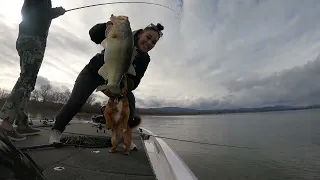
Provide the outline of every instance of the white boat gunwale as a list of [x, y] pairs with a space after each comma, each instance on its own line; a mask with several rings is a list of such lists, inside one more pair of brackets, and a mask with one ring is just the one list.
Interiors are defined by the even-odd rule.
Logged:
[[158, 180], [197, 180], [197, 178], [175, 151], [161, 138], [151, 131], [143, 127], [139, 127], [139, 130], [142, 135], [142, 139], [145, 151], [147, 155], [152, 168]]

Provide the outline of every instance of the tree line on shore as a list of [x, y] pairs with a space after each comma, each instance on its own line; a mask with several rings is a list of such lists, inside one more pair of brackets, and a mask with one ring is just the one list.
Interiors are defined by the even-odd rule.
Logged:
[[[32, 114], [37, 114], [37, 113], [47, 115], [57, 114], [62, 107], [69, 99], [71, 95], [71, 91], [68, 89], [62, 90], [58, 90], [49, 84], [41, 85], [40, 88], [37, 88], [32, 91], [29, 101], [26, 107], [26, 112]], [[101, 114], [100, 108], [107, 103], [108, 98], [103, 102], [96, 101], [96, 97], [93, 93], [87, 100], [86, 102], [80, 110], [79, 113], [94, 114]], [[166, 113], [160, 113], [154, 110], [146, 109], [136, 108], [135, 112], [139, 114], [152, 115], [166, 115]], [[2, 107], [6, 100], [9, 95], [10, 91], [0, 88], [0, 108]]]
[[[26, 112], [31, 113], [58, 113], [60, 109], [68, 100], [70, 98], [71, 92], [69, 89], [67, 89], [63, 91], [58, 91], [53, 88], [51, 84], [45, 84], [47, 85], [42, 85], [38, 88], [32, 91], [29, 101], [26, 108]], [[85, 113], [100, 113], [100, 109], [102, 105], [103, 105], [107, 102], [106, 101], [102, 103], [98, 101], [96, 101], [96, 95], [92, 94], [81, 109], [80, 112]], [[0, 88], [0, 106], [2, 107], [6, 100], [9, 95], [10, 91]]]
[[[31, 93], [30, 99], [27, 105], [26, 110], [27, 113], [36, 114], [38, 113], [43, 114], [57, 114], [62, 107], [68, 100], [70, 98], [71, 92], [68, 88], [62, 91], [57, 90], [49, 84], [45, 85], [42, 85]], [[194, 115], [215, 114], [238, 113], [260, 112], [279, 111], [296, 110], [309, 109], [320, 108], [320, 105], [311, 105], [309, 106], [298, 107], [282, 106], [276, 106], [251, 108], [247, 108], [211, 110], [201, 110], [178, 108], [171, 107], [155, 108], [136, 108], [136, 113], [143, 115]], [[96, 100], [96, 97], [93, 93], [87, 100], [83, 107], [80, 109], [79, 113], [94, 114], [101, 114], [100, 110], [101, 106], [105, 105], [106, 101], [102, 102], [102, 103]], [[0, 88], [0, 108], [2, 107], [10, 93], [9, 91]]]
[[[57, 90], [51, 84], [45, 84], [47, 85], [42, 85], [38, 88], [32, 91], [29, 101], [26, 107], [26, 112], [32, 114], [38, 114], [36, 113], [47, 115], [57, 114], [62, 107], [68, 100], [70, 98], [71, 92], [68, 88], [62, 91]], [[199, 112], [171, 112], [161, 108], [160, 109], [154, 108], [156, 109], [150, 108], [136, 108], [136, 113], [143, 115], [191, 115], [202, 114]], [[106, 101], [102, 102], [102, 103], [96, 100], [96, 97], [93, 93], [88, 99], [82, 108], [81, 108], [79, 113], [94, 114], [101, 114], [100, 108], [108, 102]], [[10, 91], [0, 88], [0, 108], [2, 107], [6, 100], [9, 95]], [[108, 98], [105, 99], [108, 100]]]

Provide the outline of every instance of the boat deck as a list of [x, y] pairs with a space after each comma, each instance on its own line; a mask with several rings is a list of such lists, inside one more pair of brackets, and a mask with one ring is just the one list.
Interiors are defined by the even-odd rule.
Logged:
[[[138, 151], [131, 151], [129, 156], [125, 156], [122, 152], [123, 148], [119, 146], [119, 151], [113, 154], [108, 152], [109, 148], [93, 148], [73, 147], [51, 148], [29, 150], [28, 153], [37, 164], [44, 170], [43, 173], [48, 180], [129, 180], [152, 180], [156, 179], [153, 171], [151, 167], [141, 139], [138, 134], [133, 134], [133, 142], [138, 146]], [[28, 136], [26, 140], [14, 143], [17, 148], [36, 145], [48, 144], [50, 127], [39, 127], [42, 131], [41, 135], [33, 136]], [[103, 130], [99, 132], [95, 131], [98, 129], [89, 124], [82, 123], [78, 124], [71, 123], [71, 124], [67, 126], [65, 132], [68, 133], [79, 133], [89, 135], [95, 135], [110, 136], [110, 130], [103, 134]], [[55, 170], [54, 167], [63, 167], [63, 170]]]

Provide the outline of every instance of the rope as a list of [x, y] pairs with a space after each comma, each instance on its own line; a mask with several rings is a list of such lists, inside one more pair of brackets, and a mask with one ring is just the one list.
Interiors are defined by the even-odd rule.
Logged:
[[147, 4], [151, 5], [160, 6], [168, 9], [174, 12], [178, 15], [179, 18], [181, 18], [178, 12], [171, 8], [167, 6], [161, 4], [148, 2], [136, 2], [124, 1], [120, 1], [118, 2], [102, 3], [90, 5], [84, 6], [79, 7], [66, 10], [66, 12], [82, 9], [96, 6], [108, 5], [115, 4]]

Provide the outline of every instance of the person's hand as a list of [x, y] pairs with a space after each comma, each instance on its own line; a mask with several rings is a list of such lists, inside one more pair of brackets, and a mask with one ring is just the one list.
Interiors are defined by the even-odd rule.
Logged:
[[97, 91], [101, 91], [103, 93], [107, 96], [109, 97], [113, 97], [113, 95], [106, 87], [106, 86], [108, 82], [108, 80], [106, 80], [103, 84], [97, 87]]
[[59, 6], [61, 7], [57, 7], [56, 10], [57, 14], [61, 15], [60, 16], [65, 14], [66, 11], [63, 7]]
[[106, 87], [106, 86], [108, 82], [107, 80], [104, 82], [105, 83], [97, 87], [97, 91], [100, 91], [104, 94], [110, 98], [112, 97], [116, 97], [116, 95], [109, 91]]
[[110, 98], [113, 97], [115, 97], [115, 95], [107, 89], [106, 89], [102, 91], [100, 91]]
[[[98, 87], [97, 90], [102, 92], [103, 93], [107, 96], [110, 97], [115, 97], [119, 95], [116, 95], [111, 92], [107, 89], [106, 89], [105, 85], [106, 86], [108, 82], [107, 79], [104, 84]], [[127, 91], [132, 91], [134, 87], [134, 82], [131, 78], [126, 75], [124, 76], [126, 76], [127, 84]]]

